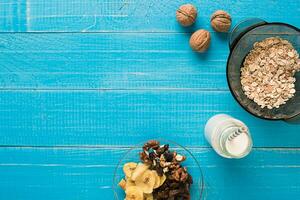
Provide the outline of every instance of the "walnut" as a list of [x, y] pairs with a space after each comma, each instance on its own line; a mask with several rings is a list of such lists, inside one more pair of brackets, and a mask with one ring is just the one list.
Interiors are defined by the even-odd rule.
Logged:
[[197, 16], [197, 10], [193, 5], [189, 4], [185, 4], [185, 5], [180, 6], [178, 10], [176, 12], [176, 18], [179, 23], [183, 26], [188, 26], [192, 25], [195, 21]]
[[230, 28], [231, 24], [231, 19], [230, 15], [226, 12], [222, 10], [219, 10], [212, 14], [211, 19], [211, 25], [215, 31], [220, 32], [228, 32]]
[[157, 150], [159, 147], [160, 143], [158, 141], [154, 140], [149, 140], [148, 142], [144, 144], [143, 149], [145, 151], [147, 151], [151, 148], [155, 150]]
[[203, 29], [201, 29], [192, 34], [191, 38], [190, 39], [190, 45], [192, 49], [198, 52], [203, 52], [207, 50], [210, 44], [210, 40], [211, 40], [209, 32]]
[[189, 175], [186, 171], [186, 169], [182, 168], [180, 168], [172, 172], [172, 175], [171, 175], [173, 179], [179, 182], [186, 182], [189, 176]]
[[187, 159], [186, 158], [186, 157], [182, 155], [177, 154], [175, 157], [175, 160], [178, 162], [182, 162]]

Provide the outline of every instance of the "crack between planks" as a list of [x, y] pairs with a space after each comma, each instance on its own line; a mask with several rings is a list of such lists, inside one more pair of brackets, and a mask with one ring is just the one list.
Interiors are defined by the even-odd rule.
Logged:
[[188, 91], [199, 92], [229, 92], [229, 89], [225, 89], [221, 88], [220, 89], [214, 88], [0, 88], [0, 92], [11, 91], [25, 91], [31, 92], [35, 91], [39, 92], [48, 91], [58, 91], [56, 92], [63, 91], [69, 91], [71, 92], [76, 91], [81, 92], [98, 91], [103, 92], [116, 91], [171, 91], [184, 92]]
[[[176, 34], [185, 35], [189, 33], [193, 33], [193, 31], [114, 31], [106, 30], [100, 31], [102, 30], [92, 31], [88, 31], [82, 32], [82, 30], [76, 31], [34, 31], [30, 30], [32, 31], [22, 31], [16, 32], [4, 31], [0, 31], [0, 34], [104, 34], [108, 33], [109, 34], [142, 34]], [[285, 33], [283, 34], [288, 35], [296, 35], [298, 34]], [[211, 31], [212, 34], [217, 34], [219, 33], [215, 31]], [[257, 35], [263, 35], [261, 34], [254, 34]], [[271, 34], [269, 35], [273, 35], [275, 34]]]
[[[26, 148], [31, 149], [29, 148], [44, 149], [111, 149], [109, 150], [116, 149], [123, 149], [125, 150], [134, 148], [136, 146], [122, 145], [51, 145], [53, 146], [47, 145], [0, 145], [0, 148]], [[253, 147], [254, 150], [285, 150], [300, 151], [300, 146], [298, 147]], [[193, 146], [189, 147], [186, 147], [187, 149], [192, 150], [212, 150], [212, 146]]]

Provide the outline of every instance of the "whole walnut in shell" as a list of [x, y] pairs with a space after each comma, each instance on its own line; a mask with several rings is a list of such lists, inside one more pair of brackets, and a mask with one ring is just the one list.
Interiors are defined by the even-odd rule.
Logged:
[[215, 31], [222, 32], [228, 32], [230, 28], [231, 24], [231, 19], [230, 15], [226, 12], [222, 10], [219, 10], [212, 14], [211, 19], [211, 25]]
[[176, 18], [179, 23], [183, 26], [188, 26], [192, 25], [195, 21], [197, 16], [197, 9], [191, 4], [186, 4], [181, 6], [180, 6], [178, 10], [176, 12]]
[[211, 37], [209, 32], [203, 29], [201, 29], [192, 34], [192, 35], [190, 39], [190, 45], [192, 49], [198, 52], [203, 52], [207, 50], [210, 44]]

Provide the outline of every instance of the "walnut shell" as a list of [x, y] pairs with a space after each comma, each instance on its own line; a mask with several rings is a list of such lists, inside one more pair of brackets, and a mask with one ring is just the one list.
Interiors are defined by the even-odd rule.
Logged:
[[231, 19], [230, 15], [226, 12], [222, 10], [217, 10], [219, 11], [214, 12], [211, 17], [211, 25], [215, 31], [220, 32], [228, 32], [230, 28], [231, 24]]
[[195, 21], [197, 16], [197, 9], [191, 4], [185, 4], [181, 6], [180, 6], [178, 10], [176, 12], [176, 18], [179, 23], [183, 26], [188, 26], [192, 25]]
[[190, 39], [190, 45], [192, 49], [198, 52], [203, 52], [207, 50], [210, 44], [211, 37], [209, 32], [203, 29], [201, 29], [192, 34], [192, 35]]

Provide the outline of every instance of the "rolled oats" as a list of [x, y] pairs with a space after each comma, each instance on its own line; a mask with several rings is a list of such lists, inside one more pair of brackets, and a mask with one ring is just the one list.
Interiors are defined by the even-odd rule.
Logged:
[[296, 72], [300, 71], [300, 62], [299, 55], [290, 42], [278, 37], [270, 37], [254, 44], [253, 47], [254, 47], [246, 57], [241, 70], [241, 82], [242, 88], [246, 96], [258, 104], [262, 108], [268, 107], [268, 109], [279, 108], [279, 106], [285, 104], [289, 99], [293, 97], [296, 92], [295, 87], [295, 80], [294, 76]]

